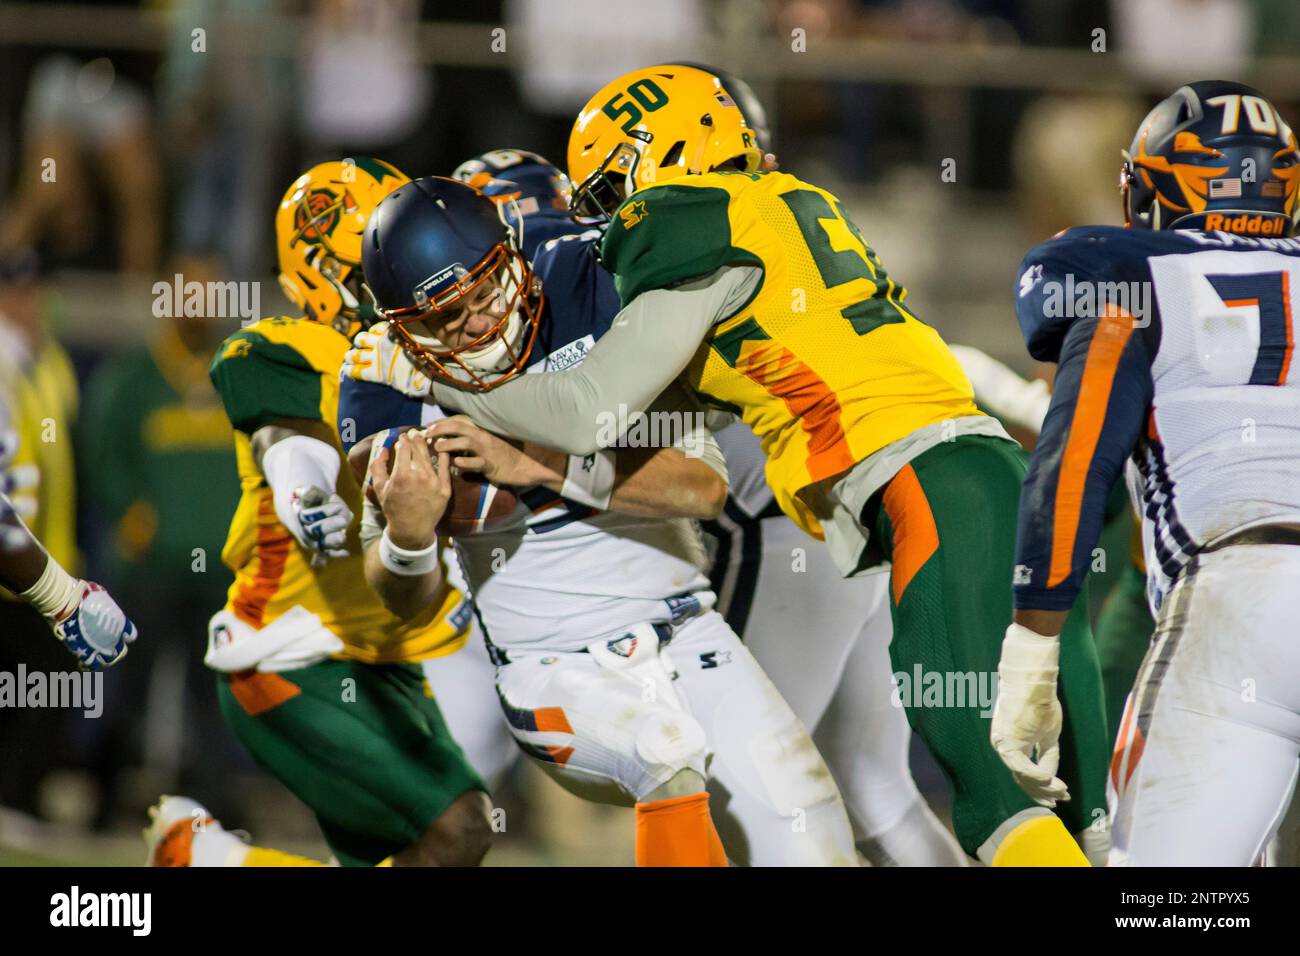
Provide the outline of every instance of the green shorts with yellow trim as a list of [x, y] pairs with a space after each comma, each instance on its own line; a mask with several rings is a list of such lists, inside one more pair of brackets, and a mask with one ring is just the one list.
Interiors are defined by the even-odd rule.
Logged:
[[[1017, 444], [1000, 438], [971, 435], [935, 445], [911, 461], [868, 503], [862, 518], [891, 562], [891, 608], [895, 634], [889, 650], [909, 722], [942, 767], [952, 789], [954, 830], [963, 849], [973, 857], [1004, 821], [1035, 804], [1016, 784], [989, 741], [991, 709], [1002, 640], [1012, 617], [1012, 582], [1020, 487], [1027, 470], [1027, 455]], [[1070, 789], [1071, 799], [1056, 810], [1071, 833], [1078, 833], [1106, 818], [1105, 779], [1110, 755], [1097, 654], [1090, 635], [1086, 594], [1076, 603], [1061, 637], [1060, 692], [1064, 714], [1059, 775]]]
[[217, 675], [220, 706], [227, 724], [263, 768], [282, 782], [314, 812], [330, 848], [342, 865], [371, 866], [413, 844], [463, 793], [487, 789], [451, 736], [417, 665], [370, 665], [340, 659], [289, 671]]

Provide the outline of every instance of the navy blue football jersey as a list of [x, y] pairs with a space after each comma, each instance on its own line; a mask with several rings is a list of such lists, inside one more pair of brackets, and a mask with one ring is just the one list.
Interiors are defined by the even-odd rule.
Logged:
[[1300, 309], [1300, 239], [1251, 239], [1230, 234], [1088, 227], [1068, 231], [1034, 248], [1023, 260], [1017, 292], [1017, 316], [1031, 356], [1058, 364], [1052, 399], [1021, 495], [1014, 589], [1017, 607], [1058, 610], [1070, 608], [1094, 556], [1109, 492], [1130, 461], [1129, 485], [1143, 518], [1150, 601], [1155, 608], [1197, 551], [1246, 527], [1300, 519], [1300, 377], [1292, 367], [1294, 316]]

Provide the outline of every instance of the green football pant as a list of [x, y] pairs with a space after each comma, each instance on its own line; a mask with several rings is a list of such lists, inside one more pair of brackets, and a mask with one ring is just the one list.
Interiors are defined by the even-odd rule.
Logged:
[[[1012, 580], [1020, 487], [1027, 470], [1027, 454], [1013, 442], [986, 436], [963, 436], [928, 449], [903, 468], [868, 504], [863, 523], [875, 534], [891, 564], [891, 606], [894, 629], [891, 657], [909, 722], [935, 756], [951, 787], [954, 831], [964, 851], [973, 856], [1005, 820], [1037, 805], [1019, 788], [989, 742], [991, 708], [1002, 639], [1012, 617]], [[1106, 817], [1105, 779], [1109, 757], [1099, 666], [1088, 623], [1086, 596], [1077, 603], [1062, 634], [1060, 693], [1064, 715], [1058, 776], [1069, 786], [1071, 799], [1056, 809], [1070, 833], [1078, 833]]]
[[343, 865], [372, 866], [413, 844], [464, 792], [487, 789], [450, 735], [417, 665], [371, 665], [342, 660], [334, 660], [278, 673], [217, 674], [221, 710], [228, 725], [263, 768], [281, 781], [314, 812], [331, 850]]

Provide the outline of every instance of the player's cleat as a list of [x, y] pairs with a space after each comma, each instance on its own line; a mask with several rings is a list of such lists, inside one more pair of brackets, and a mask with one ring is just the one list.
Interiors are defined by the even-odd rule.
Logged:
[[[224, 830], [207, 809], [190, 798], [164, 795], [148, 812], [152, 823], [143, 833], [148, 849], [148, 865], [154, 867], [186, 867], [194, 865], [223, 865], [231, 849], [246, 849], [236, 836]], [[202, 855], [210, 857], [219, 852], [220, 858], [195, 862], [197, 837], [204, 837]]]

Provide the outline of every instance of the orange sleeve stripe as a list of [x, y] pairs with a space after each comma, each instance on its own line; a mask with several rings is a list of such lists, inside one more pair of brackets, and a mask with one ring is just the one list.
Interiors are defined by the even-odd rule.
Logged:
[[1053, 523], [1051, 559], [1047, 587], [1054, 587], [1068, 578], [1071, 571], [1087, 476], [1102, 429], [1118, 364], [1135, 326], [1133, 316], [1123, 309], [1111, 304], [1101, 318], [1088, 350], [1069, 436], [1062, 457], [1057, 485]]
[[572, 734], [573, 730], [562, 708], [556, 707], [548, 707], [534, 711], [534, 719], [537, 732], [560, 732]]
[[1286, 320], [1286, 346], [1282, 366], [1277, 381], [1279, 385], [1286, 384], [1294, 348], [1294, 332], [1289, 278], [1290, 272], [1282, 271], [1282, 297], [1284, 305]]
[[765, 341], [746, 343], [745, 349], [737, 361], [736, 368], [771, 394], [784, 402], [792, 416], [798, 419], [808, 436], [808, 454], [806, 466], [810, 479], [816, 481], [841, 473], [856, 464], [841, 422], [841, 407], [834, 392], [823, 379], [788, 349]]
[[890, 482], [883, 493], [883, 506], [893, 527], [891, 587], [895, 606], [899, 603], [902, 595], [913, 578], [936, 551], [939, 545], [937, 530], [928, 500], [911, 464], [907, 464]]

